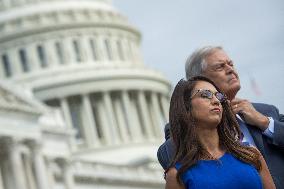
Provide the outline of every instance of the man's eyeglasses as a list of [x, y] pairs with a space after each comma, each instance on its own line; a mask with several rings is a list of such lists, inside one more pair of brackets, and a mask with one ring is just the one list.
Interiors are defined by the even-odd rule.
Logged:
[[191, 99], [196, 95], [199, 93], [200, 93], [200, 97], [210, 99], [214, 98], [213, 97], [214, 94], [215, 96], [220, 102], [224, 102], [226, 100], [226, 96], [223, 93], [219, 92], [215, 92], [215, 93], [211, 91], [208, 89], [198, 89], [191, 97]]

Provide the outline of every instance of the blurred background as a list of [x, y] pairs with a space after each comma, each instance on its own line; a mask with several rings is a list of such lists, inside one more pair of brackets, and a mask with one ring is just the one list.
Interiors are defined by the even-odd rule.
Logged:
[[284, 31], [284, 2], [280, 0], [270, 1], [263, 0], [239, 1], [233, 1], [219, 0], [215, 1], [205, 0], [196, 1], [192, 0], [180, 0], [176, 1], [162, 0], [148, 1], [138, 0], [134, 1], [128, 0], [113, 0], [114, 5], [130, 18], [128, 19], [137, 26], [143, 34], [142, 47], [145, 63], [157, 69], [161, 70], [174, 85], [180, 78], [185, 77], [184, 70], [184, 63], [187, 57], [197, 48], [207, 45], [218, 45], [223, 46], [236, 65], [240, 76], [242, 88], [239, 94], [239, 98], [246, 98], [254, 102], [263, 102], [276, 105], [280, 110], [280, 112], [284, 112], [284, 100], [283, 96], [284, 88], [284, 39], [283, 35]]
[[110, 0], [0, 0], [0, 148], [0, 189], [88, 189], [92, 188], [109, 189], [156, 189], [164, 187], [163, 171], [156, 157], [157, 149], [164, 139], [163, 129], [168, 120], [168, 113], [171, 84], [164, 74], [145, 65], [142, 57], [141, 44], [141, 32], [135, 25], [130, 23], [127, 17], [114, 6]]
[[242, 87], [239, 97], [256, 102], [274, 103], [283, 113], [284, 109], [283, 89], [284, 57], [283, 51], [284, 47], [284, 4], [281, 0], [269, 1], [259, 0], [230, 2], [225, 0], [211, 1], [191, 1], [181, 0], [175, 1], [109, 0], [0, 0], [0, 161], [0, 189], [88, 189], [92, 188], [109, 189], [153, 189], [164, 188], [163, 171], [157, 160], [156, 153], [159, 146], [164, 140], [163, 127], [168, 121], [169, 101], [173, 85], [184, 76], [184, 64], [186, 59], [196, 48], [206, 45], [222, 45], [234, 61], [241, 79]]

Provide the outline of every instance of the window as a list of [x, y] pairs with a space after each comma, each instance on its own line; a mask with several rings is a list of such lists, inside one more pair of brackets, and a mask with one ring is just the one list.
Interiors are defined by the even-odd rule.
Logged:
[[60, 108], [60, 101], [57, 99], [49, 99], [51, 100], [46, 100], [45, 103], [46, 105], [56, 108]]
[[44, 68], [48, 66], [47, 63], [46, 55], [45, 52], [44, 48], [40, 45], [38, 45], [37, 48], [38, 57], [40, 62], [41, 67]]
[[58, 59], [58, 60], [60, 64], [64, 64], [65, 63], [64, 56], [63, 48], [61, 43], [60, 42], [56, 42], [55, 45], [56, 52]]
[[112, 60], [112, 56], [111, 49], [110, 45], [109, 40], [105, 39], [104, 44], [105, 42], [105, 47], [107, 54], [107, 56], [108, 60]]
[[98, 60], [97, 47], [94, 39], [90, 39], [90, 44], [93, 56], [94, 61], [95, 60]]
[[6, 77], [11, 77], [12, 73], [11, 71], [9, 59], [7, 55], [5, 54], [3, 55], [2, 56], [2, 64], [4, 69], [4, 73]]
[[22, 67], [23, 72], [28, 72], [30, 68], [29, 67], [27, 57], [26, 51], [24, 49], [20, 49], [19, 52], [20, 59]]
[[73, 40], [73, 45], [75, 56], [75, 58], [77, 62], [81, 62], [82, 60], [80, 48], [79, 42], [77, 40]]

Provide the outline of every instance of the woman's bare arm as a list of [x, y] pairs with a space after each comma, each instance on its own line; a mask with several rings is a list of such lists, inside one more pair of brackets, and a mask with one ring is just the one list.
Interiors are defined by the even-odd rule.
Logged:
[[166, 174], [166, 185], [165, 189], [184, 189], [184, 186], [180, 185], [177, 180], [176, 176], [177, 174], [177, 170], [174, 168], [170, 168]]

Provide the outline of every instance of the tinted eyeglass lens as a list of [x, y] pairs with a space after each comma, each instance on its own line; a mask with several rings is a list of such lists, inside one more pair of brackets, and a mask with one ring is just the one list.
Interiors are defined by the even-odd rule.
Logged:
[[217, 99], [221, 102], [225, 101], [224, 100], [224, 95], [221, 93], [220, 92], [216, 92], [215, 95]]
[[[201, 90], [200, 92], [200, 96], [204, 98], [211, 99], [213, 98], [213, 92], [212, 92], [209, 90]], [[225, 97], [224, 96], [222, 93], [218, 92], [214, 93], [214, 94], [219, 101], [222, 102], [223, 102]]]
[[199, 96], [203, 98], [212, 99], [213, 97], [214, 94], [215, 96], [220, 102], [224, 102], [226, 98], [224, 94], [220, 92], [216, 92], [214, 93], [211, 91], [207, 89], [200, 89], [190, 98], [192, 98], [197, 94], [199, 93], [201, 95]]
[[213, 93], [211, 91], [207, 90], [204, 90], [200, 91], [200, 93], [201, 97], [211, 99], [213, 97]]

